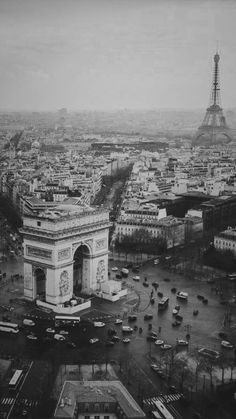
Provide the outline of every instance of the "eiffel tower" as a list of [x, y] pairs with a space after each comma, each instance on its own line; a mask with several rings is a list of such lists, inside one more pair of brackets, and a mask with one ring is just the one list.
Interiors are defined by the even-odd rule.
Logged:
[[221, 100], [220, 99], [219, 69], [219, 63], [220, 57], [217, 51], [214, 57], [214, 62], [213, 79], [210, 98], [210, 103], [201, 126], [199, 127], [195, 137], [193, 141], [193, 145], [209, 145], [229, 143], [233, 138], [229, 128], [227, 125], [225, 117], [223, 114], [223, 110], [220, 105]]

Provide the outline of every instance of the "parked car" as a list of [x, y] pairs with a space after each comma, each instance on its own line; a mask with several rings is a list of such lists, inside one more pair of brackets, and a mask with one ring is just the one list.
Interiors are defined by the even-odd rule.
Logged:
[[35, 322], [33, 320], [29, 319], [23, 319], [23, 324], [26, 326], [35, 326]]
[[114, 342], [119, 342], [120, 341], [120, 337], [116, 335], [115, 335], [110, 339]]
[[32, 334], [30, 334], [26, 336], [28, 338], [26, 339], [33, 340], [38, 340], [38, 337]]
[[46, 332], [49, 333], [55, 333], [55, 329], [54, 329], [50, 327], [46, 329]]
[[60, 341], [65, 341], [65, 337], [62, 335], [58, 334], [54, 334], [54, 339]]
[[91, 338], [89, 341], [89, 343], [94, 344], [100, 341], [99, 340], [99, 339], [95, 337], [96, 338]]
[[97, 321], [99, 322], [94, 322], [94, 327], [101, 328], [101, 327], [105, 327], [105, 323], [103, 322]]
[[123, 323], [123, 320], [118, 318], [119, 319], [116, 319], [114, 324], [117, 325], [119, 325]]

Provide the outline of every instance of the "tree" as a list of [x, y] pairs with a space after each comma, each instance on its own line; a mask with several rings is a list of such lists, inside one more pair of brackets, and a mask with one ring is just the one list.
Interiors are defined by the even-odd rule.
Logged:
[[132, 235], [123, 235], [119, 238], [116, 239], [115, 243], [115, 247], [119, 250], [123, 250], [128, 252], [141, 253], [158, 254], [162, 253], [166, 250], [167, 246], [165, 239], [161, 237], [153, 237], [146, 229], [142, 228], [134, 231]]

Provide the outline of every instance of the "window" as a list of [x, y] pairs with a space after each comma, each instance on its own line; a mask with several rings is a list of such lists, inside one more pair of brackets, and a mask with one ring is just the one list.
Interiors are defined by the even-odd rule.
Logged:
[[100, 416], [96, 416], [95, 414], [94, 419], [100, 419]]
[[90, 417], [91, 416], [87, 415], [83, 418], [88, 419], [90, 419]]
[[109, 416], [104, 416], [104, 419], [109, 419]]
[[41, 222], [39, 221], [37, 221], [37, 226], [41, 226]]

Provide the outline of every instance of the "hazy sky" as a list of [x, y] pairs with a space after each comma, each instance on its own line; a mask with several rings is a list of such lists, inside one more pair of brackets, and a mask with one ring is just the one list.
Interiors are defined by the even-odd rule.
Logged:
[[130, 108], [146, 109], [155, 108], [205, 108], [208, 104], [210, 84], [212, 77], [212, 58], [219, 40], [222, 98], [223, 108], [236, 107], [236, 0], [0, 0], [0, 109], [52, 110], [64, 107], [71, 109], [107, 109]]

